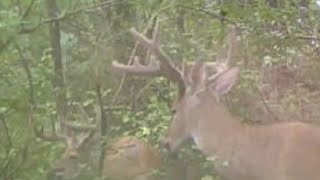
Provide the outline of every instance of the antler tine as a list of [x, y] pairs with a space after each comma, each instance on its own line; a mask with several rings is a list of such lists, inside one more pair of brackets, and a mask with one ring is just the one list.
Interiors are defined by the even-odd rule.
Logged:
[[[76, 124], [68, 122], [63, 121], [62, 123], [61, 121], [62, 124], [70, 130], [74, 131], [75, 132], [90, 131], [90, 130], [94, 131], [97, 130], [97, 126], [99, 125], [91, 125], [93, 124], [84, 125]], [[88, 114], [85, 111], [78, 103], [77, 106], [79, 110], [82, 114], [85, 119], [89, 122], [90, 121], [89, 118]]]
[[64, 125], [71, 130], [75, 131], [76, 132], [86, 131], [91, 130], [96, 130], [96, 126], [94, 125], [81, 125], [68, 122], [67, 124], [67, 122], [63, 122]]
[[[123, 72], [125, 72], [137, 75], [154, 76], [164, 76], [168, 78], [170, 80], [174, 82], [177, 82], [180, 90], [184, 89], [184, 83], [181, 72], [177, 69], [174, 66], [170, 58], [161, 48], [159, 44], [159, 34], [158, 25], [157, 23], [155, 32], [153, 35], [153, 39], [151, 40], [135, 30], [135, 28], [130, 28], [130, 32], [135, 39], [144, 47], [148, 49], [151, 53], [155, 55], [160, 63], [160, 66], [146, 66], [142, 65], [139, 63], [134, 63], [136, 64], [130, 66], [122, 64], [115, 62], [112, 64], [114, 68]], [[138, 60], [134, 61], [138, 62]]]
[[[77, 149], [81, 149], [84, 145], [85, 144], [91, 139], [100, 125], [101, 118], [100, 116], [101, 112], [100, 114], [99, 109], [98, 107], [96, 110], [96, 118], [95, 125], [91, 125], [90, 128], [87, 128], [87, 133], [81, 138], [83, 139], [80, 139], [77, 145]], [[81, 106], [78, 107], [83, 110], [81, 110], [82, 112], [86, 114], [84, 110]]]
[[155, 27], [154, 30], [155, 28], [153, 35], [152, 40], [154, 43], [155, 44], [158, 46], [160, 46], [160, 26], [159, 28], [160, 24], [159, 26], [159, 21], [156, 21]]
[[217, 64], [215, 67], [216, 71], [216, 73], [208, 78], [208, 84], [210, 84], [214, 81], [215, 81], [217, 77], [218, 77], [222, 74], [227, 70], [228, 70], [228, 64], [226, 63], [219, 63], [221, 64]]
[[58, 141], [64, 141], [62, 142], [66, 143], [66, 137], [58, 134], [56, 132], [52, 132], [52, 135], [48, 136], [50, 135], [45, 135], [43, 126], [42, 125], [40, 129], [36, 127], [34, 127], [34, 132], [36, 136], [37, 137], [45, 141], [51, 141], [49, 142]]
[[150, 76], [154, 77], [155, 76], [160, 76], [161, 74], [160, 67], [158, 66], [153, 66], [155, 67], [150, 66], [146, 66], [141, 64], [139, 61], [138, 57], [134, 57], [134, 61], [133, 65], [126, 65], [119, 63], [115, 61], [112, 62], [113, 69], [114, 68], [118, 70], [118, 71], [123, 72], [129, 73], [135, 75]]
[[237, 34], [237, 30], [235, 26], [231, 26], [229, 29], [228, 36], [227, 35], [228, 50], [226, 63], [229, 64], [229, 62], [233, 60], [234, 59], [234, 55], [236, 47], [235, 47], [237, 43], [236, 42], [237, 36], [236, 38]]
[[143, 35], [136, 31], [134, 27], [130, 28], [130, 32], [137, 41], [139, 42], [146, 48], [156, 56], [160, 62], [161, 66], [160, 64], [161, 73], [166, 76], [171, 80], [180, 83], [182, 81], [181, 72], [177, 69], [174, 66], [170, 58], [160, 47], [158, 43], [159, 42], [155, 42], [147, 38]]
[[235, 51], [237, 30], [235, 26], [231, 26], [229, 29], [227, 40], [228, 46], [227, 58], [226, 59], [224, 62], [218, 62], [214, 64], [210, 65], [209, 69], [210, 68], [214, 68], [216, 71], [216, 73], [212, 76], [208, 78], [208, 83], [215, 81], [215, 79], [225, 72], [225, 71], [229, 69], [229, 63], [234, 59], [234, 55]]
[[93, 130], [91, 130], [85, 134], [79, 141], [77, 145], [77, 149], [81, 149], [84, 145], [85, 144], [93, 137], [95, 131]]

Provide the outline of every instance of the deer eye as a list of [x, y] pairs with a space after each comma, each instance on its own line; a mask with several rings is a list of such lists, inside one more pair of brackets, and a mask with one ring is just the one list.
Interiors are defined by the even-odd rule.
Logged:
[[171, 114], [176, 114], [176, 109], [171, 109]]

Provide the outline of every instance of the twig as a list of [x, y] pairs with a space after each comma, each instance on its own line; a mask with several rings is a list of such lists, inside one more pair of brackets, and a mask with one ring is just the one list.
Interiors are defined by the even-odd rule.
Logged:
[[31, 0], [30, 4], [29, 5], [26, 10], [21, 17], [22, 17], [22, 19], [26, 18], [29, 14], [34, 4], [35, 0]]
[[1, 41], [0, 43], [0, 53], [6, 49], [6, 47], [8, 47], [10, 45], [14, 38], [14, 36], [10, 36], [10, 38], [9, 36], [7, 40], [4, 40], [6, 41], [2, 43]]
[[0, 114], [0, 120], [4, 129], [5, 134], [6, 138], [8, 141], [8, 146], [6, 146], [7, 148], [8, 153], [7, 151], [8, 154], [13, 144], [12, 139], [10, 135], [9, 128], [5, 119], [2, 114], [1, 116]]
[[87, 10], [95, 8], [112, 4], [113, 6], [115, 2], [121, 1], [123, 0], [112, 0], [110, 1], [106, 1], [101, 3], [95, 4], [91, 6], [87, 7], [83, 7], [73, 11], [68, 12], [64, 12], [60, 14], [60, 16], [53, 18], [46, 19], [40, 22], [40, 24], [44, 24], [51, 23], [57, 21], [61, 21], [67, 18]]
[[120, 111], [125, 110], [131, 110], [131, 109], [125, 106], [124, 107], [120, 106], [116, 107], [105, 107], [104, 109], [109, 111], [122, 110]]
[[[85, 7], [80, 8], [74, 11], [63, 13], [59, 16], [54, 18], [49, 18], [39, 22], [38, 24], [33, 27], [27, 28], [21, 28], [13, 35], [9, 37], [2, 43], [0, 43], [0, 53], [10, 44], [11, 44], [17, 35], [23, 34], [27, 34], [35, 32], [37, 30], [43, 25], [57, 21], [61, 21], [67, 18], [82, 12], [85, 11], [99, 7], [104, 7], [107, 5], [114, 5], [120, 3], [120, 1], [124, 1], [122, 0], [114, 0], [110, 1], [106, 1], [99, 3], [93, 5], [88, 7], [87, 6]], [[29, 14], [35, 1], [36, 0], [32, 0], [32, 1], [23, 15], [22, 14], [21, 21], [25, 18], [26, 18], [28, 14]]]
[[13, 168], [12, 167], [11, 172], [7, 173], [10, 175], [8, 176], [13, 176], [17, 173], [16, 172], [22, 171], [21, 170], [24, 164], [26, 164], [28, 156], [29, 148], [29, 144], [25, 144], [25, 145], [21, 154], [21, 158], [22, 157], [19, 163], [16, 167], [17, 168]]
[[27, 123], [29, 127], [32, 127], [33, 123], [33, 113], [36, 108], [35, 96], [33, 83], [33, 79], [32, 75], [27, 58], [25, 57], [24, 56], [22, 51], [18, 45], [16, 45], [16, 47], [19, 53], [21, 62], [27, 76], [28, 83], [29, 87], [29, 105], [30, 103], [29, 112], [29, 116], [28, 121]]
[[81, 125], [69, 122], [66, 122], [62, 121], [61, 123], [65, 126], [69, 128], [70, 129], [71, 129], [76, 132], [78, 131], [79, 132], [91, 130], [93, 131], [96, 130], [96, 125]]
[[[305, 40], [318, 40], [319, 42], [320, 38], [320, 37], [314, 36], [306, 36], [300, 35], [302, 36], [294, 36], [294, 38]], [[286, 36], [285, 38], [290, 38], [290, 36]]]
[[234, 25], [237, 26], [237, 23], [234, 21], [224, 16], [222, 16], [212, 12], [209, 12], [205, 10], [199, 8], [195, 8], [180, 4], [177, 5], [177, 6], [182, 8], [189, 9], [194, 11], [198, 11], [205, 14], [210, 15], [210, 16], [220, 20], [220, 21], [224, 21]]
[[153, 83], [153, 81], [150, 81], [150, 82], [146, 84], [143, 88], [141, 88], [134, 98], [133, 104], [134, 103], [142, 96], [146, 89], [150, 87]]

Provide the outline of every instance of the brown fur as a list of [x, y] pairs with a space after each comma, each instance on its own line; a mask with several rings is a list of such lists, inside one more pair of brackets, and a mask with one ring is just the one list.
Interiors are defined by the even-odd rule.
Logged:
[[[309, 124], [297, 122], [293, 123], [282, 123], [265, 126], [252, 126], [243, 124], [238, 120], [231, 116], [223, 104], [219, 103], [218, 98], [214, 95], [219, 93], [213, 91], [211, 87], [203, 87], [194, 91], [188, 91], [175, 105], [176, 112], [175, 117], [167, 133], [165, 141], [170, 150], [175, 151], [179, 146], [182, 141], [188, 137], [192, 137], [200, 151], [210, 158], [215, 157], [217, 161], [215, 169], [225, 180], [300, 180], [304, 179], [313, 180], [320, 180], [320, 128]], [[233, 77], [229, 75], [224, 77], [227, 82]], [[235, 82], [231, 79], [230, 82]], [[226, 86], [226, 89], [230, 88]]]
[[[210, 64], [199, 61], [192, 65], [191, 68], [186, 67], [184, 73], [174, 67], [168, 55], [165, 54], [158, 42], [158, 29], [156, 28], [153, 39], [149, 39], [131, 27], [130, 32], [138, 42], [156, 56], [159, 62], [159, 66], [147, 66], [136, 63], [132, 65], [126, 65], [113, 62], [112, 67], [119, 71], [142, 76], [163, 76], [172, 81], [177, 83], [179, 88], [179, 93], [178, 98], [173, 107], [176, 112], [164, 140], [165, 147], [174, 152], [184, 140], [190, 137], [193, 139], [197, 146], [208, 158], [217, 160], [216, 167], [217, 172], [226, 180], [320, 180], [320, 128], [310, 124], [298, 123], [284, 123], [258, 127], [241, 124], [240, 121], [231, 116], [224, 106], [219, 101], [220, 96], [224, 95], [229, 91], [236, 80], [239, 70], [236, 68], [228, 68], [228, 62], [233, 59], [233, 44], [235, 44], [235, 27], [230, 32], [228, 57], [225, 62]], [[216, 73], [208, 78], [207, 71], [209, 75], [211, 70]]]
[[153, 169], [156, 169], [160, 167], [161, 163], [160, 155], [158, 151], [150, 145], [139, 139], [134, 137], [123, 137], [118, 139], [107, 152], [104, 161], [104, 165], [103, 174], [106, 176], [118, 179], [127, 179], [142, 178], [147, 179], [148, 173], [151, 173]]

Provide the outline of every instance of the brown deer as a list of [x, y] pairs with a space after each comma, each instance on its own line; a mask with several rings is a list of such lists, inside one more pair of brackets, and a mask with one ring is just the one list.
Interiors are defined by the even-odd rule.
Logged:
[[[136, 61], [133, 65], [126, 65], [114, 62], [113, 66], [116, 70], [136, 75], [149, 76], [163, 76], [178, 84], [179, 91], [178, 96], [172, 108], [175, 111], [172, 122], [164, 139], [164, 143], [168, 150], [172, 151], [176, 151], [182, 142], [188, 138], [192, 138], [198, 149], [210, 159], [222, 163], [216, 163], [215, 171], [224, 179], [229, 180], [320, 180], [320, 129], [314, 125], [298, 122], [286, 123], [282, 123], [264, 126], [256, 126], [243, 124], [229, 113], [227, 109], [219, 100], [220, 97], [228, 93], [236, 81], [239, 71], [237, 67], [230, 68], [227, 61], [223, 63], [210, 64], [210, 66], [200, 60], [189, 66], [185, 65], [183, 72], [174, 67], [169, 57], [160, 47], [158, 42], [147, 38], [132, 28], [130, 32], [136, 40], [153, 53], [157, 58], [159, 62], [159, 66], [147, 66], [140, 64]], [[215, 70], [215, 74], [211, 74], [208, 70]]]
[[[60, 142], [64, 143], [64, 150], [61, 156], [56, 160], [52, 163], [47, 175], [49, 180], [53, 180], [72, 179], [77, 178], [81, 171], [80, 164], [83, 163], [87, 163], [91, 156], [90, 151], [93, 152], [93, 144], [99, 146], [98, 138], [93, 138], [96, 134], [100, 122], [97, 118], [94, 122], [90, 122], [90, 124], [84, 125], [80, 125], [74, 124], [64, 121], [59, 121], [60, 127], [59, 132], [56, 131], [58, 130], [54, 127], [51, 134], [45, 131], [43, 127], [41, 128], [34, 128], [35, 135], [44, 141], [55, 142]], [[88, 115], [84, 111], [79, 105], [81, 111], [85, 117], [89, 119]]]
[[170, 180], [199, 180], [201, 177], [199, 166], [195, 164], [191, 164], [190, 162], [186, 162], [178, 157], [169, 157], [175, 161], [171, 164], [164, 164], [161, 159], [162, 159], [159, 151], [154, 147], [150, 144], [136, 137], [125, 136], [119, 138], [114, 142], [111, 143], [111, 147], [107, 149], [106, 155], [104, 161], [103, 175], [110, 178], [114, 180], [118, 179], [121, 180], [127, 179], [142, 180], [150, 180], [159, 179], [160, 177], [154, 175], [153, 170], [158, 170], [165, 165], [165, 169], [160, 169], [165, 171], [165, 179]]
[[129, 137], [125, 136], [120, 138], [115, 142], [111, 144], [111, 148], [108, 148], [104, 161], [103, 175], [109, 177], [113, 179], [133, 179], [138, 180], [143, 179], [152, 179], [152, 174], [153, 170], [158, 169], [161, 164], [160, 154], [154, 147], [140, 139], [135, 137]]
[[[96, 169], [98, 170], [99, 158], [94, 158], [90, 152], [94, 152], [99, 156], [100, 144], [97, 138], [94, 137], [99, 125], [98, 117], [95, 124], [96, 125], [79, 125], [63, 122], [64, 133], [58, 133], [54, 131], [51, 135], [45, 133], [43, 129], [35, 128], [35, 133], [37, 137], [47, 141], [59, 141], [65, 143], [65, 148], [63, 154], [52, 165], [48, 173], [48, 180], [76, 179], [79, 177], [81, 170], [80, 163], [90, 163]], [[160, 153], [151, 145], [136, 137], [121, 137], [115, 141], [107, 144], [106, 151], [103, 162], [102, 175], [114, 179], [118, 179], [150, 180], [153, 178], [152, 173], [153, 170], [159, 168], [161, 164]], [[89, 116], [81, 108], [81, 112], [85, 113], [85, 117]]]

